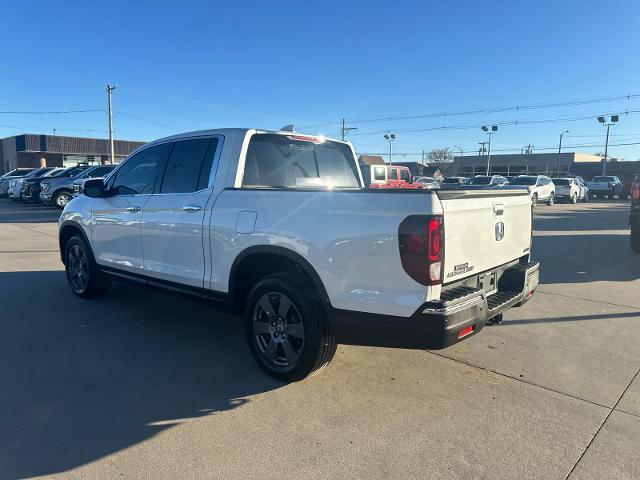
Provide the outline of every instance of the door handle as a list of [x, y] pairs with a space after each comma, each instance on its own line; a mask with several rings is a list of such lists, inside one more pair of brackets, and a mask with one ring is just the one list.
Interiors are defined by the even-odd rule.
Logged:
[[182, 207], [183, 210], [186, 211], [193, 212], [202, 210], [202, 207], [198, 205], [189, 204]]
[[126, 208], [126, 211], [131, 212], [137, 212], [141, 210], [141, 207], [139, 206], [131, 206]]

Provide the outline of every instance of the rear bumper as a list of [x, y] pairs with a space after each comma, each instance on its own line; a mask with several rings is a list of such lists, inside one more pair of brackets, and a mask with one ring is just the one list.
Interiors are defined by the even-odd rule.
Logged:
[[464, 287], [457, 288], [443, 300], [425, 303], [410, 317], [399, 317], [333, 309], [330, 313], [331, 325], [339, 343], [402, 348], [431, 349], [443, 349], [480, 332], [488, 320], [515, 306], [520, 306], [530, 299], [538, 285], [539, 277], [539, 263], [522, 263], [505, 270], [499, 281], [498, 291], [488, 296], [483, 290]]

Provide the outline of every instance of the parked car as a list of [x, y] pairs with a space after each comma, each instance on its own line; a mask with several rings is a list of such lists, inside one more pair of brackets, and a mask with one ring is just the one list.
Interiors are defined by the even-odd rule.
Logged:
[[40, 185], [40, 189], [39, 198], [41, 203], [45, 205], [54, 205], [59, 208], [64, 208], [68, 202], [72, 199], [73, 191], [73, 180], [78, 177], [86, 170], [93, 167], [86, 164], [80, 164], [73, 167], [69, 167], [66, 171], [53, 178], [42, 181]]
[[84, 193], [69, 203], [59, 219], [59, 246], [70, 288], [77, 297], [90, 298], [105, 294], [112, 279], [128, 280], [223, 302], [243, 315], [247, 341], [259, 365], [272, 376], [287, 381], [298, 381], [329, 362], [336, 350], [336, 341], [354, 336], [362, 341], [378, 338], [416, 348], [442, 348], [477, 334], [490, 319], [498, 318], [506, 309], [526, 303], [537, 287], [539, 264], [530, 262], [532, 214], [527, 191], [474, 191], [462, 196], [459, 191], [417, 189], [413, 192], [365, 188], [351, 144], [292, 132], [245, 129], [223, 129], [177, 135], [146, 144], [127, 157], [107, 178], [86, 180]]
[[0, 177], [0, 197], [6, 197], [7, 195], [10, 180], [22, 177], [26, 175], [34, 170], [33, 168], [18, 168], [11, 171], [7, 172]]
[[631, 227], [630, 240], [631, 249], [635, 253], [640, 253], [640, 174], [637, 174], [631, 188], [631, 201], [630, 220], [629, 222]]
[[463, 185], [467, 183], [469, 179], [465, 177], [445, 177], [441, 182], [441, 187], [446, 187], [459, 186]]
[[469, 180], [465, 185], [478, 186], [502, 186], [507, 185], [508, 181], [505, 177], [497, 175], [489, 176], [481, 175], [477, 175]]
[[589, 193], [589, 189], [582, 181], [580, 177], [571, 177], [569, 178], [554, 178], [553, 181], [556, 190], [555, 193], [557, 200], [565, 200], [573, 204], [580, 200], [586, 203], [588, 201]]
[[7, 194], [8, 197], [14, 200], [20, 200], [21, 198], [22, 187], [24, 182], [26, 179], [42, 177], [54, 169], [54, 167], [42, 167], [37, 169], [36, 169], [21, 177], [10, 179]]
[[590, 194], [599, 198], [608, 198], [612, 199], [616, 195], [622, 195], [623, 189], [623, 184], [617, 176], [597, 176], [593, 178], [591, 182], [587, 182], [587, 185], [590, 191]]
[[103, 178], [113, 171], [116, 165], [101, 165], [85, 170], [82, 174], [75, 178], [72, 185], [73, 197], [83, 194], [84, 183], [88, 180], [92, 178]]
[[432, 177], [421, 176], [419, 177], [415, 177], [412, 182], [420, 184], [425, 188], [430, 189], [437, 188], [441, 185], [439, 180]]
[[57, 167], [42, 176], [26, 179], [24, 181], [22, 187], [21, 194], [21, 198], [26, 201], [31, 203], [39, 201], [40, 183], [44, 180], [48, 178], [54, 178], [66, 170], [61, 167]]
[[529, 193], [533, 207], [535, 206], [540, 202], [545, 202], [550, 206], [554, 204], [555, 200], [555, 185], [549, 177], [542, 175], [534, 176], [522, 175], [513, 179], [509, 184], [509, 188], [519, 188], [526, 187]]

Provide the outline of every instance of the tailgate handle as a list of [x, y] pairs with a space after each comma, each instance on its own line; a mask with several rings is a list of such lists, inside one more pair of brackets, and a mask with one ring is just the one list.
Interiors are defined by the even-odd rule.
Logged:
[[494, 204], [493, 207], [493, 211], [495, 216], [499, 216], [503, 215], [504, 211], [504, 205], [502, 204]]

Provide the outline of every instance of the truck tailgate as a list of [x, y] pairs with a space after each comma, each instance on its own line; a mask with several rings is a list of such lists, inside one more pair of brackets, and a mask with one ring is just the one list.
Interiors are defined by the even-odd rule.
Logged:
[[441, 202], [444, 215], [444, 230], [445, 246], [443, 283], [447, 284], [491, 269], [519, 258], [529, 253], [530, 249], [532, 219], [531, 200], [526, 190], [439, 190], [437, 194]]

